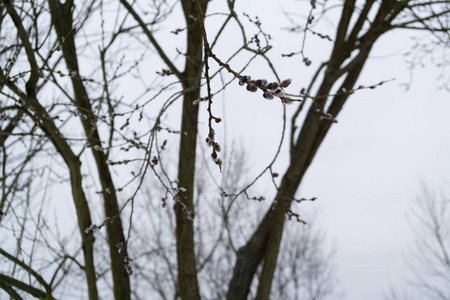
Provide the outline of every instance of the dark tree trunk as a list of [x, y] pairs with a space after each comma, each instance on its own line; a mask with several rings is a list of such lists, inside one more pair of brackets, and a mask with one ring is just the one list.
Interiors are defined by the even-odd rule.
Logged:
[[[318, 98], [311, 105], [298, 136], [291, 149], [291, 162], [283, 178], [272, 208], [266, 215], [255, 232], [245, 246], [239, 251], [232, 279], [230, 283], [228, 299], [247, 299], [253, 277], [259, 264], [264, 261], [256, 299], [269, 299], [274, 273], [276, 269], [278, 255], [284, 229], [284, 221], [301, 181], [325, 137], [332, 125], [331, 121], [321, 119], [321, 114], [317, 112], [318, 108], [331, 114], [336, 117], [344, 105], [350, 94], [346, 93], [334, 96], [328, 108], [325, 107], [328, 96], [338, 79], [345, 75], [345, 79], [340, 89], [344, 88], [348, 91], [353, 88], [366, 62], [373, 45], [378, 38], [389, 29], [389, 22], [385, 21], [388, 16], [392, 20], [403, 8], [397, 3], [383, 1], [370, 28], [364, 35], [360, 36], [363, 22], [375, 1], [367, 1], [353, 27], [349, 30], [350, 21], [354, 11], [355, 1], [346, 1], [337, 31], [334, 47], [320, 86], [316, 94]], [[357, 48], [360, 52], [350, 62], [344, 63]], [[266, 239], [265, 243], [259, 243], [257, 249], [251, 246], [261, 239]], [[359, 46], [355, 43], [359, 38]], [[251, 266], [246, 262], [252, 262]]]
[[175, 204], [176, 220], [176, 230], [179, 292], [181, 298], [186, 300], [195, 299], [200, 299], [196, 263], [193, 221], [187, 217], [187, 212], [191, 211], [194, 212], [194, 187], [198, 118], [198, 106], [192, 103], [200, 97], [201, 72], [203, 64], [203, 55], [202, 51], [203, 45], [202, 32], [200, 23], [195, 19], [201, 13], [205, 12], [207, 1], [200, 1], [202, 4], [202, 12], [200, 12], [195, 1], [182, 0], [182, 4], [187, 26], [187, 50], [186, 54], [187, 58], [183, 75], [183, 87], [185, 91], [183, 102], [178, 173], [178, 183], [180, 188], [185, 188], [179, 194], [179, 199], [185, 206], [180, 205], [179, 203]]
[[[130, 299], [130, 287], [129, 276], [125, 267], [124, 261], [128, 251], [124, 245], [119, 253], [117, 246], [125, 241], [122, 222], [119, 213], [119, 208], [117, 196], [115, 188], [109, 168], [107, 164], [107, 157], [105, 153], [102, 149], [102, 144], [96, 124], [97, 123], [91, 106], [90, 100], [80, 76], [74, 36], [76, 30], [73, 28], [72, 15], [73, 4], [70, 0], [63, 4], [56, 0], [49, 0], [49, 4], [52, 17], [52, 21], [59, 39], [64, 41], [62, 44], [63, 55], [68, 68], [71, 72], [76, 72], [76, 76], [71, 76], [72, 85], [74, 90], [75, 100], [79, 113], [87, 118], [80, 118], [86, 135], [94, 156], [102, 189], [102, 193], [104, 200], [104, 208], [106, 217], [114, 217], [114, 222], [107, 222], [106, 226], [110, 255], [115, 299], [120, 300]], [[96, 150], [94, 146], [98, 146], [100, 150]]]

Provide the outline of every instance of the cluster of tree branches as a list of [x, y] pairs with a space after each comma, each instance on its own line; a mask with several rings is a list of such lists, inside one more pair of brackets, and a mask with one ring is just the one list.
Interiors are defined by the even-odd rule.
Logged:
[[[350, 96], [361, 89], [374, 89], [385, 82], [367, 86], [356, 84], [374, 45], [380, 37], [393, 29], [425, 30], [434, 47], [448, 47], [450, 4], [446, 1], [374, 1], [337, 1], [340, 17], [335, 32], [323, 33], [314, 30], [315, 24], [334, 6], [325, 1], [311, 1], [305, 20], [291, 30], [300, 32], [301, 49], [285, 55], [299, 66], [311, 66], [305, 46], [309, 38], [321, 38], [332, 42], [332, 52], [317, 69], [307, 88], [292, 94], [296, 80], [284, 79], [271, 59], [271, 38], [258, 18], [238, 11], [236, 0], [227, 0], [220, 13], [213, 10], [216, 2], [201, 0], [131, 2], [127, 1], [23, 1], [1, 0], [0, 5], [0, 108], [1, 128], [0, 141], [2, 193], [0, 207], [2, 231], [8, 232], [8, 249], [0, 249], [7, 266], [1, 269], [0, 286], [11, 298], [20, 299], [28, 295], [44, 299], [81, 291], [92, 300], [112, 292], [115, 299], [145, 298], [139, 288], [144, 282], [163, 298], [198, 299], [202, 297], [236, 299], [282, 297], [320, 299], [334, 292], [328, 251], [322, 249], [323, 237], [313, 229], [287, 229], [286, 218], [304, 223], [295, 204], [314, 199], [296, 197], [297, 189], [323, 141]], [[245, 163], [237, 158], [248, 154], [234, 152], [222, 141], [218, 124], [223, 121], [215, 106], [218, 97], [233, 81], [246, 87], [246, 92], [261, 92], [261, 101], [273, 99], [284, 109], [279, 145], [272, 161], [255, 178], [242, 182]], [[245, 72], [255, 59], [265, 61], [274, 78], [270, 81]], [[264, 200], [273, 194], [273, 199], [260, 218], [245, 207], [247, 200]], [[163, 24], [169, 21], [180, 26], [168, 34], [186, 38], [181, 50], [163, 35]], [[283, 174], [276, 173], [273, 167], [281, 153], [283, 142], [288, 143], [289, 165]], [[266, 174], [273, 184], [273, 192], [252, 196], [251, 191]], [[226, 55], [216, 51], [230, 29], [240, 33]], [[414, 66], [429, 53], [426, 47], [416, 47], [410, 63]], [[221, 182], [204, 174], [213, 167], [225, 172]], [[180, 101], [181, 116], [175, 124], [166, 117], [175, 110]], [[200, 113], [207, 116], [207, 132], [200, 131]], [[296, 105], [289, 123], [286, 104]], [[236, 57], [252, 55], [244, 64], [237, 62]], [[201, 163], [197, 158], [206, 156], [213, 158]], [[69, 217], [77, 227], [66, 226]]]

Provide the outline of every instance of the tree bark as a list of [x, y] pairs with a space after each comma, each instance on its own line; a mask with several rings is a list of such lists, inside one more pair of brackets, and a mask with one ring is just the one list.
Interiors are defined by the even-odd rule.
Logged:
[[[58, 37], [62, 42], [62, 51], [67, 66], [70, 71], [75, 73], [71, 78], [77, 108], [80, 114], [86, 118], [80, 118], [95, 160], [100, 182], [102, 187], [102, 193], [104, 200], [104, 208], [106, 217], [114, 217], [114, 221], [106, 223], [106, 227], [110, 254], [115, 299], [122, 300], [130, 299], [130, 288], [129, 275], [124, 265], [124, 261], [127, 254], [127, 250], [125, 244], [119, 254], [117, 246], [120, 243], [125, 241], [122, 222], [119, 213], [119, 208], [117, 195], [111, 173], [107, 164], [107, 157], [102, 148], [102, 143], [97, 129], [95, 116], [92, 110], [90, 100], [80, 76], [74, 36], [73, 19], [72, 12], [73, 4], [70, 0], [63, 4], [56, 0], [49, 0], [49, 4], [52, 17], [52, 22]], [[98, 146], [99, 150], [94, 149]]]
[[199, 106], [192, 103], [200, 97], [201, 74], [203, 63], [203, 55], [202, 51], [203, 43], [201, 25], [197, 19], [199, 19], [199, 13], [205, 13], [208, 1], [200, 0], [203, 12], [199, 12], [196, 1], [182, 0], [182, 4], [187, 26], [187, 47], [185, 69], [183, 73], [183, 87], [185, 91], [183, 103], [178, 173], [178, 183], [180, 188], [184, 188], [179, 193], [179, 200], [186, 206], [184, 207], [177, 202], [174, 207], [176, 215], [176, 230], [179, 292], [182, 299], [187, 300], [200, 299], [200, 295], [197, 274], [194, 235], [193, 221], [187, 218], [186, 212], [190, 211], [194, 212], [194, 186], [198, 121], [198, 112]]

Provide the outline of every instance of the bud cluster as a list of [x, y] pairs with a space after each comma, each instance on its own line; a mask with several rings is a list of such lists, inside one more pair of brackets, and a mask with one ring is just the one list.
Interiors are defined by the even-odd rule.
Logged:
[[96, 224], [92, 224], [87, 228], [85, 229], [85, 233], [88, 234], [91, 232], [93, 232], [98, 229], [97, 225]]
[[214, 162], [221, 168], [222, 164], [222, 162], [217, 153], [221, 151], [221, 147], [220, 144], [215, 141], [215, 130], [213, 129], [211, 129], [205, 141], [208, 146], [208, 147], [212, 147], [212, 152], [211, 156]]
[[255, 200], [261, 202], [265, 200], [265, 197], [261, 196], [259, 197], [253, 196], [255, 197], [248, 198], [248, 200]]
[[329, 113], [325, 112], [322, 108], [318, 107], [316, 108], [316, 112], [320, 114], [320, 120], [327, 120], [333, 122], [331, 123], [336, 123], [338, 122], [331, 113]]
[[[177, 189], [174, 190], [178, 192], [176, 194], [174, 197], [175, 202], [176, 202], [184, 213], [187, 220], [192, 221], [194, 220], [195, 216], [195, 212], [189, 209], [188, 208], [185, 203], [182, 202], [181, 198], [185, 198], [185, 195], [182, 195], [187, 192], [187, 189], [183, 187], [180, 187]], [[162, 199], [163, 203], [162, 206], [165, 207], [166, 205], [166, 198], [164, 198]]]
[[294, 212], [290, 209], [289, 209], [285, 211], [287, 212], [286, 213], [288, 217], [288, 220], [292, 220], [290, 219], [295, 218], [297, 222], [304, 224], [307, 224], [307, 222], [302, 219], [301, 219], [299, 214]]
[[293, 200], [297, 202], [298, 203], [306, 201], [313, 201], [317, 200], [317, 197], [307, 198], [303, 198], [305, 197], [298, 199], [293, 198]]
[[303, 58], [303, 62], [306, 66], [310, 66], [312, 63], [312, 62], [309, 58], [305, 57]]
[[268, 100], [272, 100], [276, 97], [280, 98], [284, 104], [291, 104], [294, 100], [290, 98], [286, 97], [286, 92], [283, 90], [290, 85], [292, 81], [289, 79], [284, 80], [280, 83], [276, 82], [271, 82], [269, 83], [266, 79], [262, 79], [252, 80], [250, 76], [242, 76], [239, 81], [239, 85], [242, 86], [246, 84], [247, 91], [253, 92], [257, 92], [259, 89], [263, 91], [263, 97]]
[[95, 231], [99, 230], [108, 223], [112, 223], [111, 224], [117, 219], [117, 215], [110, 217], [106, 217], [104, 221], [100, 225], [92, 224], [87, 228], [85, 229], [85, 233], [88, 234], [91, 232], [95, 232]]
[[132, 260], [127, 256], [125, 256], [124, 259], [124, 266], [128, 274], [131, 275], [134, 273], [133, 270], [132, 264]]
[[120, 253], [123, 251], [124, 251], [125, 247], [125, 243], [126, 242], [122, 241], [118, 243], [117, 242], [116, 248], [117, 246], [117, 252]]
[[160, 73], [158, 70], [156, 73], [157, 74], [164, 77], [165, 76], [169, 76], [173, 74], [173, 72], [171, 70], [167, 69], [165, 69], [163, 68]]

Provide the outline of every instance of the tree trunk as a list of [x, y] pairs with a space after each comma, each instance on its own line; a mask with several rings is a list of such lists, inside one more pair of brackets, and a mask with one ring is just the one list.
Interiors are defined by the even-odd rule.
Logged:
[[[321, 97], [330, 94], [332, 88], [339, 78], [346, 74], [346, 78], [341, 87], [349, 91], [353, 88], [360, 74], [375, 41], [389, 28], [389, 24], [386, 20], [387, 16], [393, 17], [401, 11], [402, 7], [395, 3], [383, 1], [371, 27], [364, 35], [359, 36], [363, 21], [375, 1], [368, 1], [353, 28], [349, 32], [349, 26], [354, 8], [354, 1], [346, 1], [336, 35], [335, 46], [332, 53], [323, 79], [317, 93], [318, 98], [311, 105], [297, 139], [291, 150], [291, 162], [283, 178], [275, 200], [273, 210], [268, 212], [251, 238], [239, 252], [229, 290], [228, 299], [246, 299], [251, 285], [251, 279], [254, 275], [258, 264], [245, 269], [245, 260], [239, 257], [250, 259], [254, 257], [261, 258], [264, 262], [257, 293], [257, 299], [269, 299], [271, 288], [284, 228], [285, 215], [294, 199], [295, 193], [324, 138], [332, 125], [331, 121], [321, 119], [321, 114], [317, 112], [317, 107], [324, 111], [328, 97]], [[350, 94], [346, 93], [334, 97], [327, 111], [336, 117]], [[256, 239], [264, 235], [267, 240], [264, 247], [257, 249], [249, 249]], [[358, 55], [345, 65], [343, 65], [355, 49], [359, 49]], [[238, 282], [238, 278], [246, 278], [245, 284]], [[354, 45], [358, 38], [360, 46]]]
[[98, 300], [93, 249], [93, 245], [95, 239], [92, 232], [84, 231], [92, 225], [90, 210], [82, 186], [82, 180], [79, 157], [76, 156], [54, 123], [49, 117], [47, 112], [37, 99], [36, 85], [39, 78], [38, 71], [38, 67], [34, 51], [28, 38], [29, 37], [13, 4], [9, 1], [3, 1], [4, 4], [16, 28], [23, 47], [25, 50], [30, 67], [30, 75], [25, 87], [26, 89], [26, 94], [11, 82], [0, 68], [0, 80], [6, 84], [6, 86], [25, 102], [24, 109], [28, 110], [28, 114], [51, 141], [64, 160], [69, 169], [72, 193], [77, 215], [78, 225], [82, 240], [82, 245], [85, 263], [84, 269], [87, 281], [89, 300]]
[[179, 293], [182, 299], [189, 300], [200, 299], [200, 295], [197, 274], [193, 222], [186, 216], [189, 211], [194, 212], [194, 185], [196, 154], [198, 113], [199, 106], [192, 103], [200, 97], [201, 72], [203, 64], [203, 58], [202, 49], [203, 45], [202, 32], [200, 24], [195, 18], [199, 19], [199, 13], [204, 13], [207, 5], [207, 1], [200, 1], [203, 12], [199, 12], [196, 1], [183, 0], [182, 4], [187, 26], [187, 47], [185, 69], [183, 75], [183, 87], [186, 91], [183, 100], [183, 105], [180, 144], [178, 175], [178, 184], [180, 188], [184, 188], [179, 193], [179, 200], [186, 206], [184, 207], [178, 203], [175, 204], [176, 219], [176, 231]]
[[[127, 254], [126, 246], [119, 252], [117, 248], [118, 244], [125, 241], [122, 223], [119, 213], [119, 207], [115, 188], [109, 168], [107, 164], [107, 155], [102, 151], [103, 146], [97, 129], [95, 116], [92, 109], [88, 95], [80, 76], [74, 36], [75, 31], [73, 27], [72, 14], [73, 3], [69, 1], [62, 5], [58, 0], [49, 0], [49, 4], [52, 17], [52, 21], [59, 39], [65, 39], [62, 43], [62, 50], [65, 61], [69, 70], [77, 73], [71, 79], [78, 111], [83, 116], [87, 118], [80, 117], [81, 121], [95, 160], [100, 182], [102, 187], [102, 193], [104, 200], [104, 208], [106, 217], [115, 217], [113, 222], [107, 222], [106, 226], [110, 255], [115, 299], [122, 300], [130, 299], [130, 288], [129, 275], [124, 265], [124, 261]], [[94, 149], [97, 145], [100, 150]]]

